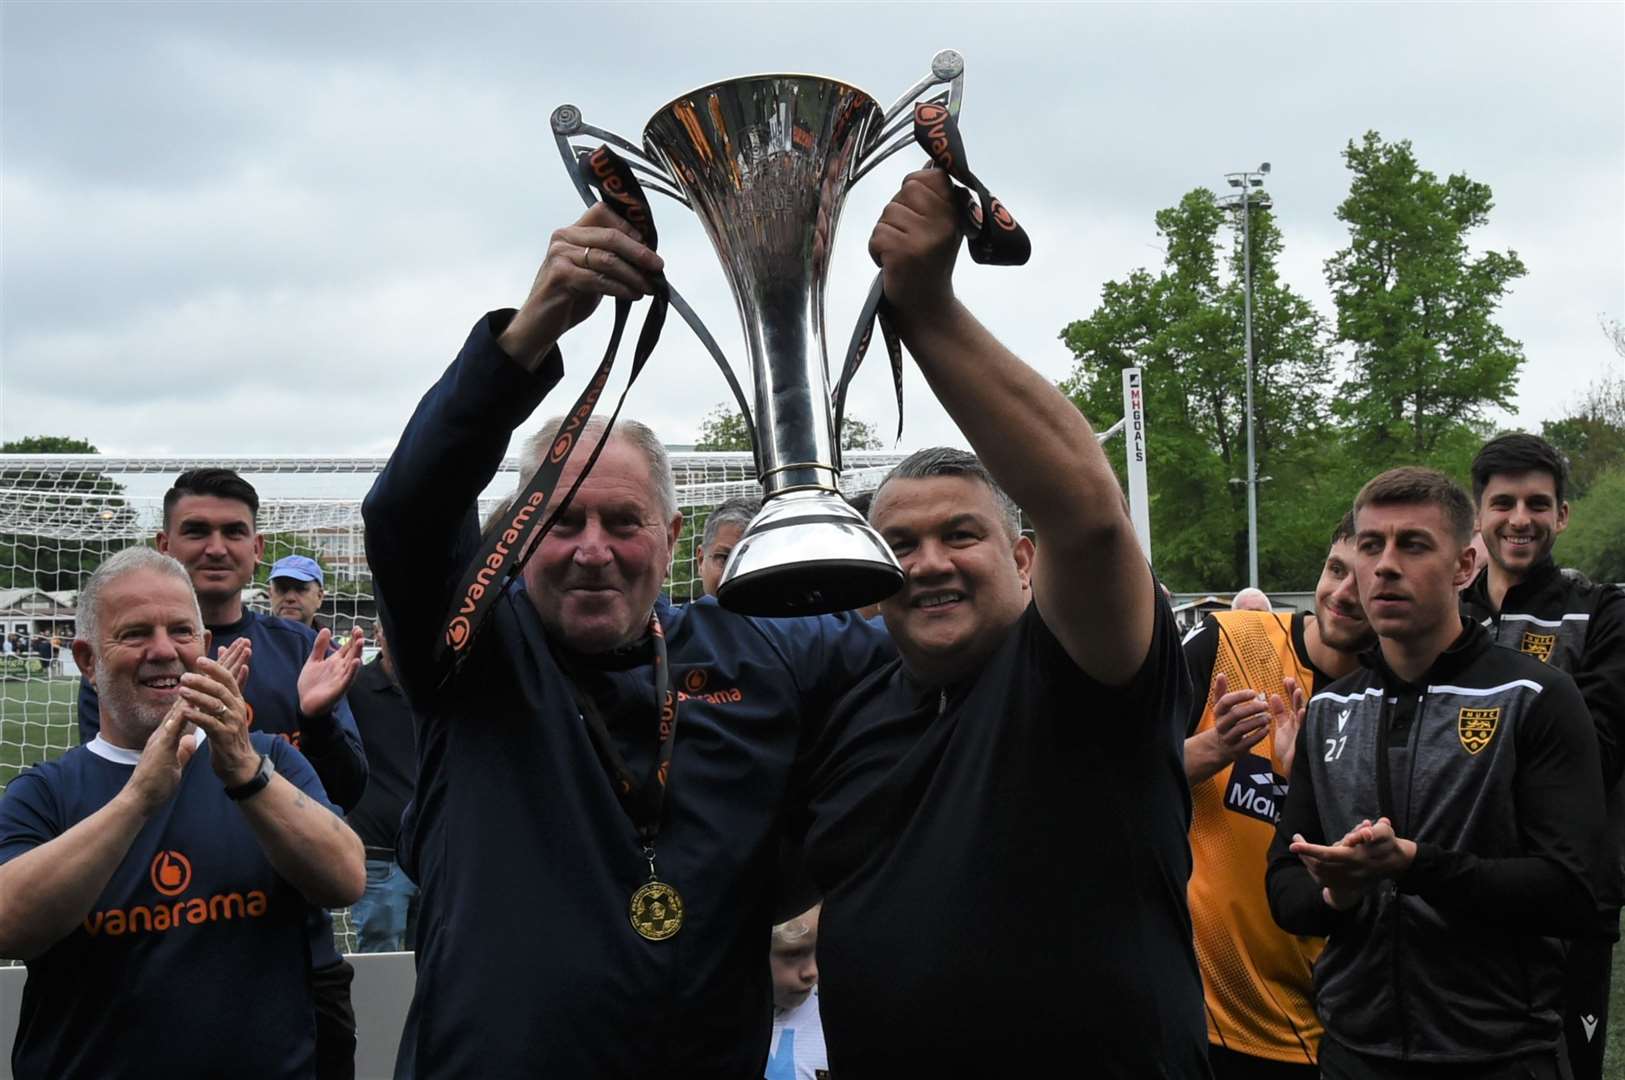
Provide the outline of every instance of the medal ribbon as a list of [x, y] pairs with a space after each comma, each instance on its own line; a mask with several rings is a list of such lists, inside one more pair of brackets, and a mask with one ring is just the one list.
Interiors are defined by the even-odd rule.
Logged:
[[[946, 95], [914, 105], [914, 140], [931, 156], [933, 165], [946, 171], [960, 186], [953, 187], [971, 259], [981, 265], [1025, 265], [1031, 254], [1030, 238], [1005, 207], [969, 169], [957, 121], [946, 105]], [[876, 274], [861, 312], [835, 392], [836, 447], [840, 446], [846, 393], [867, 351], [876, 321], [881, 327], [891, 365], [898, 415], [897, 438], [901, 437], [903, 426], [902, 346], [893, 324], [893, 314], [883, 294], [883, 275]]]
[[[656, 277], [651, 306], [640, 331], [627, 384], [578, 477], [545, 521], [539, 514], [552, 495], [565, 466], [577, 447], [577, 436], [596, 407], [613, 367], [633, 302], [617, 298], [613, 330], [603, 358], [594, 375], [557, 430], [547, 456], [514, 500], [482, 535], [477, 554], [464, 571], [445, 619], [445, 628], [434, 652], [442, 686], [460, 669], [470, 653], [473, 640], [485, 624], [496, 599], [520, 571], [541, 538], [554, 527], [602, 452], [627, 396], [658, 341], [669, 304], [669, 291], [664, 276]], [[658, 239], [648, 200], [630, 167], [606, 146], [578, 160], [581, 178], [598, 192], [604, 204], [639, 229], [648, 248], [657, 249]]]
[[659, 831], [664, 800], [669, 785], [679, 702], [672, 690], [666, 641], [657, 616], [651, 614], [649, 630], [652, 645], [658, 741], [657, 750], [646, 778], [641, 782], [635, 777], [615, 743], [601, 711], [589, 695], [577, 690], [577, 701], [594, 747], [651, 863], [653, 843]]

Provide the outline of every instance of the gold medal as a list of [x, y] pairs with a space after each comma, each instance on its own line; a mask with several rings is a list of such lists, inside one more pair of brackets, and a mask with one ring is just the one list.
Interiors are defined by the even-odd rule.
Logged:
[[630, 920], [633, 927], [642, 937], [652, 941], [666, 940], [676, 934], [682, 925], [684, 917], [683, 901], [672, 886], [657, 880], [649, 880], [632, 895], [630, 906]]

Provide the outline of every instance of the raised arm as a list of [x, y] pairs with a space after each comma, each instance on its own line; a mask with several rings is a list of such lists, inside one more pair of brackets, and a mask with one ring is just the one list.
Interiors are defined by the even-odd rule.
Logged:
[[1044, 619], [1075, 663], [1096, 681], [1113, 686], [1127, 685], [1143, 664], [1152, 640], [1155, 595], [1150, 570], [1138, 545], [1119, 484], [1088, 422], [1059, 389], [1005, 348], [953, 295], [952, 274], [959, 241], [958, 219], [947, 176], [936, 169], [912, 173], [882, 215], [870, 240], [870, 253], [883, 269], [885, 294], [895, 313], [897, 329], [932, 389], [987, 468], [1030, 519], [1039, 537], [1033, 575], [1034, 596]]
[[422, 701], [433, 691], [435, 647], [456, 580], [478, 545], [476, 499], [499, 467], [513, 430], [526, 420], [563, 373], [557, 339], [591, 312], [603, 296], [634, 298], [653, 291], [645, 272], [657, 273], [662, 265], [658, 256], [636, 240], [636, 231], [600, 203], [572, 225], [556, 232], [522, 309], [489, 313], [475, 326], [457, 359], [420, 402], [389, 461], [363, 503], [367, 554], [387, 633], [407, 696]]
[[368, 768], [362, 741], [346, 696], [359, 670], [363, 637], [358, 630], [339, 649], [331, 649], [332, 632], [325, 628], [318, 633], [298, 680], [301, 740], [299, 750], [313, 768], [329, 798], [345, 813], [354, 808], [362, 797], [368, 777]]

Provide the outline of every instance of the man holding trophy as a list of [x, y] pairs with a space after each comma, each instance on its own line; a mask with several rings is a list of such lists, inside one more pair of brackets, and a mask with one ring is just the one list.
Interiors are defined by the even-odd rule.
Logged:
[[[421, 887], [416, 989], [397, 1074], [429, 1078], [535, 1076], [760, 1076], [767, 1055], [772, 1003], [766, 944], [773, 923], [778, 821], [801, 728], [893, 653], [883, 632], [849, 615], [757, 620], [727, 612], [710, 598], [676, 607], [659, 595], [682, 525], [669, 463], [658, 439], [644, 426], [621, 420], [557, 526], [543, 538], [518, 583], [500, 598], [465, 667], [436, 686], [432, 653], [458, 574], [477, 544], [476, 499], [498, 468], [510, 437], [564, 373], [557, 340], [606, 297], [646, 296], [662, 264], [625, 222], [601, 204], [554, 235], [529, 297], [518, 311], [495, 311], [479, 321], [456, 361], [423, 399], [364, 505], [368, 552], [400, 678], [420, 723], [416, 818], [401, 859]], [[568, 490], [586, 458], [571, 458], [558, 490]]]
[[[954, 296], [951, 281], [960, 228], [946, 173], [929, 170], [909, 175], [869, 240], [899, 332], [933, 391], [980, 456], [944, 449], [919, 451], [896, 467], [875, 493], [870, 519], [902, 563], [907, 583], [880, 606], [901, 658], [841, 702], [803, 763], [809, 869], [825, 894], [820, 955], [825, 1033], [835, 1076], [1046, 1075], [1063, 1061], [1096, 1076], [1207, 1076], [1203, 1006], [1186, 902], [1190, 802], [1180, 754], [1190, 690], [1174, 620], [1139, 547], [1117, 480], [1087, 421], [1056, 387], [1005, 349]], [[1034, 525], [1038, 544], [1020, 535], [1019, 512]]]
[[[1179, 758], [1190, 689], [1172, 619], [1136, 543], [1120, 491], [1086, 421], [1051, 385], [1001, 347], [953, 298], [950, 277], [963, 223], [978, 260], [1022, 262], [1026, 236], [966, 169], [954, 122], [964, 62], [951, 50], [889, 111], [849, 84], [810, 76], [764, 75], [711, 84], [671, 101], [646, 126], [643, 152], [560, 107], [552, 126], [589, 211], [554, 236], [524, 306], [487, 315], [417, 410], [364, 505], [369, 561], [404, 687], [420, 720], [418, 804], [401, 859], [422, 886], [418, 979], [398, 1076], [762, 1076], [772, 1005], [764, 950], [771, 924], [808, 896], [781, 896], [781, 837], [803, 834], [829, 919], [831, 1061], [837, 1076], [959, 1074], [976, 1064], [1053, 1066], [1052, 1050], [1079, 1055], [1113, 1075], [1205, 1075], [1201, 995], [1185, 902], [1190, 802]], [[642, 183], [693, 208], [710, 236], [737, 302], [755, 381], [756, 459], [765, 502], [729, 558], [716, 598], [673, 608], [660, 594], [682, 526], [669, 461], [643, 425], [590, 418], [631, 300], [654, 296], [633, 366], [639, 371], [669, 303], [721, 355], [663, 272]], [[982, 198], [974, 207], [939, 171], [911, 175], [876, 227], [870, 250], [884, 272], [883, 330], [899, 329], [936, 393], [986, 461], [938, 451], [887, 479], [873, 505], [874, 529], [840, 497], [838, 419], [857, 347], [832, 402], [822, 316], [830, 247], [845, 189], [892, 152], [916, 142]], [[474, 502], [499, 465], [509, 438], [564, 374], [558, 340], [608, 296], [618, 303], [611, 351], [576, 407], [531, 448], [535, 474], [483, 538]], [[903, 663], [878, 628], [845, 613], [901, 587], [883, 607]], [[567, 141], [585, 132], [642, 160], [630, 169], [606, 146], [582, 152]], [[1030, 516], [1042, 540], [1037, 555], [1001, 485]], [[949, 92], [899, 118], [914, 96], [947, 81]]]

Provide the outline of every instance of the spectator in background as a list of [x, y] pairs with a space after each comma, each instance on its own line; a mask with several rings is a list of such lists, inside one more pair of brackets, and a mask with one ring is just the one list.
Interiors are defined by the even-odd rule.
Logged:
[[816, 947], [820, 907], [816, 905], [805, 913], [773, 928], [769, 960], [772, 973], [774, 1001], [773, 1032], [765, 1080], [818, 1080], [827, 1075], [828, 1065], [818, 1007]]
[[269, 578], [272, 613], [276, 616], [302, 624], [316, 630], [322, 629], [316, 618], [325, 598], [323, 569], [315, 559], [300, 555], [291, 555], [278, 560], [272, 567]]
[[0, 954], [29, 962], [12, 1062], [16, 1076], [70, 1080], [135, 1075], [307, 1078], [313, 1073], [315, 1036], [306, 944], [307, 926], [323, 905], [342, 906], [362, 894], [362, 844], [331, 810], [314, 771], [291, 743], [250, 731], [249, 709], [236, 684], [247, 649], [238, 645], [217, 663], [207, 658], [209, 640], [186, 570], [172, 558], [139, 546], [105, 559], [80, 592], [75, 660], [100, 689], [101, 730], [94, 740], [14, 778], [0, 800]]
[[1568, 525], [1567, 465], [1557, 450], [1540, 437], [1510, 432], [1483, 445], [1470, 470], [1478, 516], [1481, 569], [1461, 594], [1464, 613], [1485, 625], [1497, 644], [1534, 657], [1574, 678], [1586, 703], [1595, 732], [1609, 822], [1608, 853], [1597, 882], [1599, 926], [1569, 943], [1565, 992], [1565, 1039], [1575, 1080], [1600, 1080], [1608, 1026], [1613, 952], [1619, 933], [1621, 907], [1625, 902], [1625, 792], [1619, 779], [1625, 771], [1625, 595], [1617, 586], [1595, 584], [1576, 571], [1560, 569], [1552, 558], [1553, 543]]
[[[307, 758], [332, 802], [346, 811], [358, 802], [366, 781], [366, 760], [345, 696], [360, 666], [361, 637], [355, 636], [341, 649], [331, 650], [331, 634], [254, 612], [243, 605], [242, 592], [252, 580], [265, 543], [255, 524], [259, 501], [255, 488], [230, 469], [202, 468], [182, 472], [164, 496], [163, 530], [156, 537], [157, 549], [174, 557], [189, 571], [215, 655], [245, 639], [250, 656], [244, 692], [255, 731], [286, 739]], [[319, 910], [312, 913], [309, 932], [311, 977], [318, 1009], [318, 1075], [324, 1080], [344, 1080], [353, 1075], [355, 1036], [349, 986], [354, 971], [337, 953], [328, 916]], [[82, 681], [79, 705], [81, 740], [88, 743], [99, 730], [99, 700], [89, 677]]]
[[715, 507], [707, 517], [701, 542], [695, 549], [695, 559], [705, 596], [715, 596], [728, 560], [744, 531], [761, 507], [761, 499], [745, 496], [739, 496], [727, 500]]
[[1268, 612], [1272, 611], [1273, 607], [1267, 595], [1260, 589], [1249, 587], [1241, 590], [1234, 596], [1231, 605], [1231, 611], [1247, 611]]
[[397, 851], [402, 814], [413, 795], [417, 763], [412, 713], [395, 679], [388, 643], [380, 626], [374, 630], [379, 655], [362, 669], [347, 696], [368, 757], [369, 779], [363, 798], [347, 818], [365, 845], [367, 884], [363, 897], [350, 910], [357, 929], [359, 952], [403, 951], [411, 948], [417, 905], [417, 886], [401, 871]]

